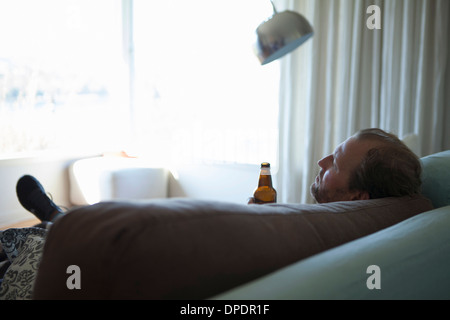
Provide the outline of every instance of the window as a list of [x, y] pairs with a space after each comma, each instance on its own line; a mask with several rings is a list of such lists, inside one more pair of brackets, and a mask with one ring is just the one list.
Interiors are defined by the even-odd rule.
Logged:
[[278, 99], [279, 67], [277, 62], [261, 66], [254, 54], [252, 46], [255, 39], [255, 27], [273, 13], [270, 1], [250, 0], [243, 1], [177, 0], [150, 1], [146, 0], [17, 0], [0, 2], [0, 35], [1, 39], [0, 62], [0, 134], [5, 137], [0, 146], [0, 155], [38, 150], [69, 149], [85, 152], [123, 149], [130, 153], [167, 164], [178, 162], [260, 163], [264, 161], [276, 163], [277, 149]]
[[79, 150], [84, 151], [114, 148], [122, 140], [123, 116], [127, 109], [128, 80], [126, 67], [122, 55], [122, 39], [121, 2], [117, 0], [63, 0], [16, 0], [0, 2], [0, 134], [2, 138], [0, 144], [0, 156], [4, 157], [44, 150]]
[[260, 163], [264, 161], [276, 162], [277, 142], [279, 69], [278, 63], [261, 66], [254, 53], [252, 46], [255, 39], [255, 29], [261, 22], [272, 14], [272, 7], [269, 1], [251, 0], [242, 1], [236, 0], [219, 1], [201, 0], [156, 1], [134, 0], [134, 7], [135, 97], [136, 122], [135, 126], [139, 139], [139, 149], [153, 159], [172, 162], [181, 161], [235, 163]]

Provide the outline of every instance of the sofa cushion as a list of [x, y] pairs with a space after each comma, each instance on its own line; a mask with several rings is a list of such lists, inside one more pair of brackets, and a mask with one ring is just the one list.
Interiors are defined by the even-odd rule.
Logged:
[[421, 158], [422, 166], [423, 170], [422, 175], [422, 193], [432, 201], [433, 206], [437, 208], [450, 205], [450, 150], [448, 150]]
[[[115, 202], [101, 203], [74, 210], [57, 220], [48, 233], [43, 256], [36, 280], [34, 298], [40, 299], [201, 299], [209, 297], [254, 279], [307, 257], [387, 227], [432, 208], [429, 200], [423, 197], [409, 198], [393, 198], [321, 204], [290, 204], [248, 205], [184, 199], [165, 199], [140, 202]], [[66, 282], [69, 276], [67, 269], [71, 264], [80, 267], [81, 289], [67, 289]]]
[[[267, 299], [284, 300], [321, 299], [341, 299], [418, 300], [450, 300], [450, 232], [450, 206], [445, 206], [413, 217], [393, 226], [298, 262], [255, 281], [215, 297], [217, 299], [231, 300], [240, 299], [265, 300]], [[379, 267], [378, 279], [379, 289], [369, 289], [368, 284], [373, 273], [368, 267], [373, 265]]]

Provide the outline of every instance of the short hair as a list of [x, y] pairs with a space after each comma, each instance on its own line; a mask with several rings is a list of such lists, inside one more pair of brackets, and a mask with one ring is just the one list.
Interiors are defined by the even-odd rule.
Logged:
[[376, 146], [368, 151], [360, 164], [350, 176], [349, 183], [349, 190], [367, 191], [371, 199], [387, 197], [391, 197], [412, 196], [420, 193], [421, 179], [421, 174], [422, 170], [419, 158], [395, 135], [376, 128], [372, 128], [359, 131], [353, 136], [359, 140], [369, 140], [377, 142]]

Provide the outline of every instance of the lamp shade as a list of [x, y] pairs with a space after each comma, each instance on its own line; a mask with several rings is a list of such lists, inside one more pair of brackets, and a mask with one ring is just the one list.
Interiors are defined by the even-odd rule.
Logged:
[[255, 45], [255, 52], [262, 65], [266, 64], [279, 58], [292, 51], [302, 44], [313, 35], [313, 29], [305, 17], [296, 12], [287, 10], [279, 13], [275, 12], [269, 19], [260, 24], [256, 30], [257, 39]]

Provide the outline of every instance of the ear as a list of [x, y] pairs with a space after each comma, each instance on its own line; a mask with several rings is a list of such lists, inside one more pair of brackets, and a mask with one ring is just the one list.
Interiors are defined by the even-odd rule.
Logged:
[[366, 200], [370, 199], [369, 193], [366, 191], [354, 191], [351, 196], [351, 200]]

